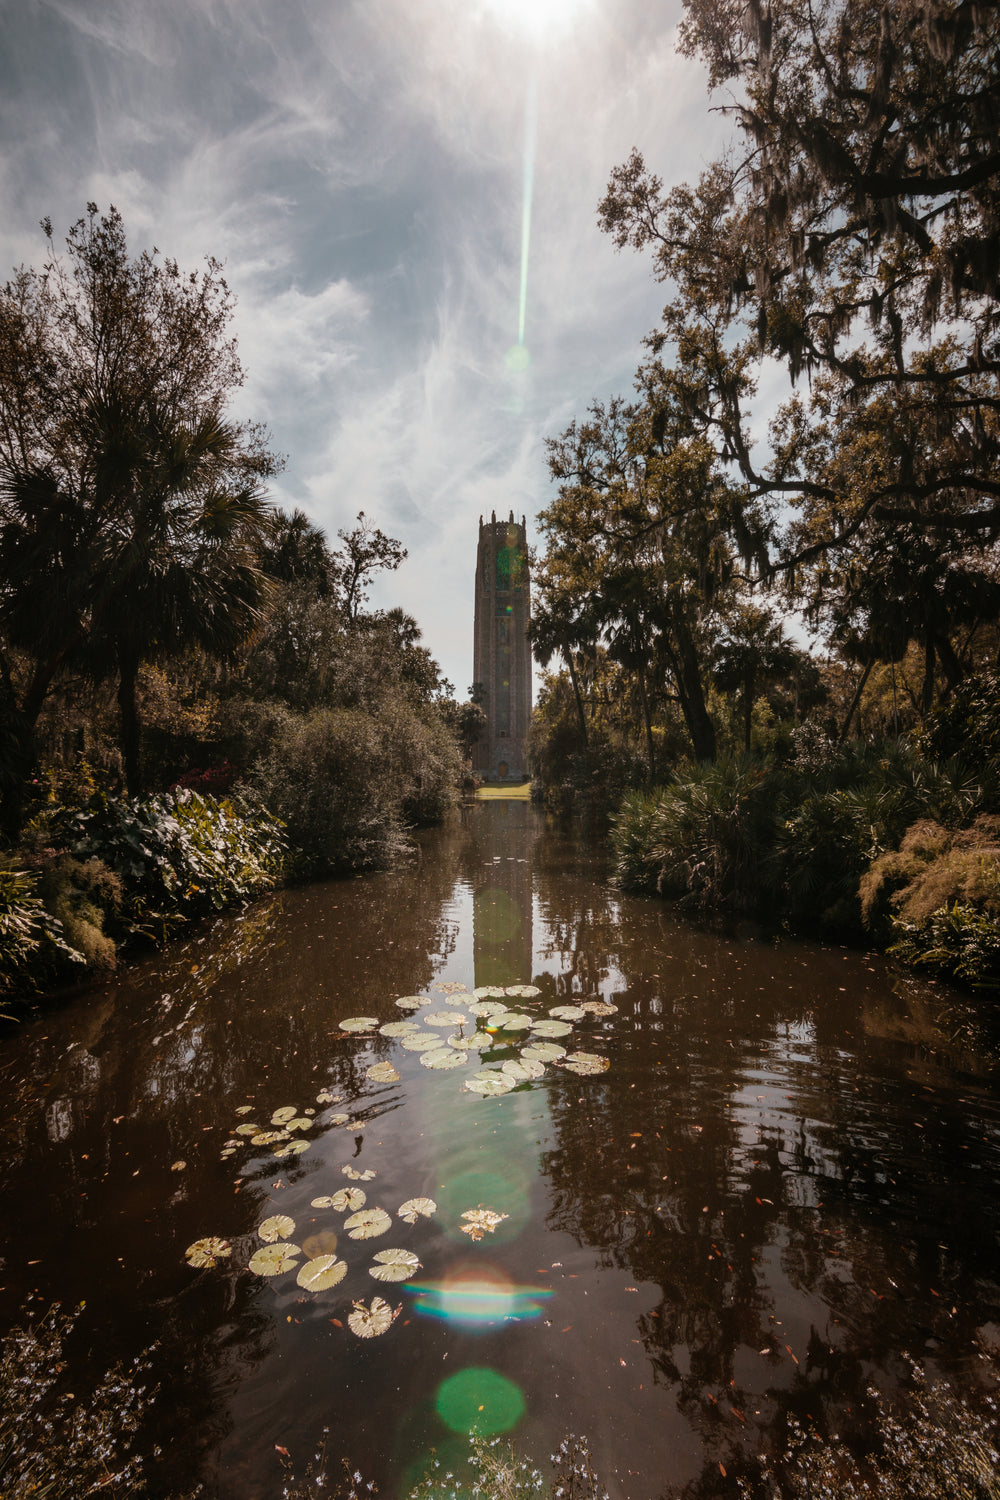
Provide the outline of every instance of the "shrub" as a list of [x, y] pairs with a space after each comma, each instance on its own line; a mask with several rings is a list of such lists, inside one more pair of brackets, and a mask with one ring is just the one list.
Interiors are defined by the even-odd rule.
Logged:
[[183, 919], [207, 914], [253, 898], [280, 881], [288, 848], [280, 822], [251, 800], [215, 799], [185, 789], [144, 798], [117, 800], [102, 798], [87, 809], [64, 813], [55, 825], [77, 858], [97, 858], [118, 875], [125, 895], [121, 916], [126, 931], [160, 935]]
[[84, 956], [68, 941], [62, 923], [46, 907], [38, 891], [38, 878], [34, 872], [16, 869], [6, 863], [0, 863], [0, 997], [18, 997], [33, 992], [42, 978], [54, 976], [85, 962]]

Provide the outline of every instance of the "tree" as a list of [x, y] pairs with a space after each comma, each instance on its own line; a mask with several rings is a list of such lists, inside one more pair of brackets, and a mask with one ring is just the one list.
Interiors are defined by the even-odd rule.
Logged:
[[751, 747], [752, 711], [758, 688], [790, 674], [796, 663], [797, 652], [785, 636], [782, 622], [769, 610], [750, 604], [744, 604], [732, 611], [715, 646], [714, 675], [717, 682], [724, 690], [741, 692], [743, 716], [744, 750], [749, 754]]
[[354, 619], [367, 599], [368, 586], [376, 573], [383, 570], [395, 571], [408, 555], [405, 547], [368, 522], [362, 509], [358, 514], [358, 525], [351, 531], [339, 530], [338, 535], [343, 543], [345, 556], [342, 566], [342, 581], [344, 604], [348, 617]]
[[[731, 86], [737, 137], [733, 153], [709, 168], [698, 184], [665, 191], [638, 151], [614, 172], [599, 217], [619, 245], [653, 246], [658, 277], [674, 284], [659, 340], [674, 342], [687, 375], [687, 397], [712, 423], [721, 451], [738, 466], [755, 496], [811, 497], [838, 514], [846, 499], [842, 489], [805, 472], [794, 444], [768, 462], [755, 462], [748, 433], [747, 390], [727, 376], [733, 360], [779, 359], [791, 375], [824, 373], [842, 410], [877, 402], [889, 392], [897, 407], [932, 415], [940, 440], [916, 470], [903, 447], [821, 545], [846, 546], [868, 520], [974, 538], [1000, 535], [1000, 318], [1000, 13], [995, 6], [946, 0], [687, 0], [682, 45], [708, 62], [712, 87]], [[790, 547], [778, 561], [793, 567], [801, 553]]]
[[[194, 640], [214, 650], [229, 650], [258, 620], [264, 591], [257, 555], [268, 518], [261, 484], [278, 466], [261, 427], [226, 420], [226, 404], [244, 377], [229, 329], [234, 303], [218, 262], [209, 258], [204, 271], [186, 273], [154, 249], [130, 258], [122, 218], [113, 207], [103, 216], [92, 203], [68, 235], [64, 256], [51, 245], [41, 270], [21, 268], [0, 292], [0, 620], [5, 656], [0, 682], [18, 734], [16, 786], [4, 804], [4, 831], [15, 832], [21, 809], [20, 783], [32, 764], [34, 724], [54, 677], [71, 662], [118, 675], [124, 761], [130, 791], [139, 787], [135, 682], [139, 664]], [[18, 679], [7, 654], [12, 646], [25, 653], [28, 666]]]

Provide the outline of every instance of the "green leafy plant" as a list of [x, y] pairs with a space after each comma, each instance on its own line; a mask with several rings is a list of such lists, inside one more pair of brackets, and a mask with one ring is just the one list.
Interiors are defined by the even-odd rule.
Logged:
[[67, 941], [62, 923], [46, 907], [38, 891], [38, 878], [34, 872], [16, 869], [0, 862], [0, 997], [17, 997], [33, 992], [42, 978], [85, 962], [84, 956]]

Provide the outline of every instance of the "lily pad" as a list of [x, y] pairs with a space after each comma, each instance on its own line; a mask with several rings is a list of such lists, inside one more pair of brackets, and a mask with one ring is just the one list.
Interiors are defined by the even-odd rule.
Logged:
[[603, 1017], [618, 1013], [618, 1007], [610, 1002], [594, 1001], [582, 1002], [581, 1008], [593, 1015]]
[[257, 1146], [267, 1145], [288, 1139], [288, 1132], [284, 1129], [273, 1131], [265, 1131], [251, 1137], [251, 1144]]
[[245, 1123], [236, 1127], [235, 1134], [243, 1136], [251, 1136], [260, 1133], [260, 1126], [252, 1123]]
[[363, 1207], [366, 1201], [366, 1194], [361, 1188], [344, 1188], [331, 1195], [320, 1196], [311, 1200], [311, 1206], [318, 1208], [330, 1207], [340, 1211], [348, 1211], [355, 1212]]
[[446, 1046], [442, 1046], [436, 1049], [430, 1049], [423, 1052], [420, 1057], [421, 1065], [433, 1070], [446, 1070], [467, 1064], [468, 1060], [466, 1053]]
[[511, 1059], [504, 1062], [501, 1066], [501, 1072], [513, 1079], [517, 1083], [533, 1080], [542, 1076], [545, 1071], [545, 1066], [542, 1062], [522, 1058], [517, 1060]]
[[547, 1063], [557, 1061], [566, 1055], [566, 1049], [555, 1042], [541, 1041], [539, 1042], [531, 1042], [522, 1049], [521, 1056], [522, 1061], [529, 1060]]
[[379, 1062], [368, 1068], [366, 1076], [372, 1081], [380, 1083], [393, 1083], [399, 1081], [400, 1075], [390, 1062]]
[[532, 998], [538, 996], [541, 992], [539, 987], [530, 984], [507, 986], [504, 993], [509, 996], [517, 996], [525, 998]]
[[290, 1270], [295, 1266], [300, 1250], [298, 1246], [288, 1242], [267, 1245], [254, 1253], [249, 1262], [249, 1269], [256, 1274], [269, 1277], [278, 1275]]
[[510, 1092], [515, 1086], [515, 1082], [510, 1076], [499, 1070], [483, 1070], [471, 1076], [463, 1085], [466, 1090], [485, 1096], [497, 1096]]
[[283, 1158], [292, 1155], [296, 1155], [301, 1154], [311, 1149], [312, 1142], [299, 1139], [275, 1147], [273, 1153], [276, 1158]]
[[405, 1249], [394, 1248], [378, 1252], [374, 1258], [375, 1264], [369, 1268], [369, 1274], [376, 1279], [387, 1282], [407, 1281], [422, 1265], [414, 1253]]
[[354, 1302], [352, 1311], [348, 1317], [348, 1325], [359, 1338], [371, 1338], [385, 1333], [391, 1325], [398, 1311], [393, 1309], [380, 1297], [376, 1296], [372, 1300], [370, 1307], [359, 1301]]
[[245, 1104], [247, 1105], [238, 1106], [235, 1111], [239, 1115], [248, 1114], [252, 1112], [254, 1108], [254, 1105]]
[[439, 1026], [457, 1026], [462, 1024], [468, 1019], [464, 1013], [456, 1011], [440, 1011], [424, 1016], [423, 1020], [426, 1025]]
[[436, 981], [434, 985], [434, 989], [443, 993], [455, 994], [460, 993], [467, 993], [467, 986], [464, 982], [454, 981]]
[[330, 1105], [342, 1102], [343, 1096], [334, 1094], [324, 1088], [316, 1097], [317, 1104]]
[[498, 986], [479, 986], [473, 992], [476, 999], [496, 998], [503, 998], [506, 993], [505, 988]]
[[353, 1214], [344, 1221], [344, 1228], [352, 1239], [367, 1239], [380, 1236], [391, 1228], [392, 1222], [389, 1214], [383, 1209], [376, 1207], [365, 1209]]
[[505, 1031], [526, 1030], [534, 1024], [534, 1019], [528, 1013], [510, 1012], [496, 1013], [489, 1018], [489, 1026], [496, 1026]]
[[378, 1018], [361, 1016], [347, 1018], [339, 1023], [341, 1031], [352, 1032], [366, 1032], [377, 1028], [379, 1024]]
[[578, 1075], [587, 1076], [599, 1074], [608, 1070], [610, 1065], [608, 1059], [596, 1054], [577, 1052], [566, 1056], [563, 1063], [564, 1067]]
[[406, 1222], [413, 1225], [417, 1222], [418, 1217], [430, 1217], [435, 1213], [437, 1205], [433, 1199], [426, 1197], [418, 1197], [410, 1199], [403, 1203], [397, 1211], [398, 1216]]
[[534, 1035], [546, 1038], [554, 1038], [571, 1034], [572, 1026], [565, 1021], [547, 1019], [533, 1020], [532, 1029]]
[[472, 1016], [479, 1017], [488, 1015], [499, 1008], [507, 1008], [501, 1004], [495, 1001], [487, 1000], [475, 1000], [465, 1004], [465, 1010]]
[[346, 1276], [347, 1266], [345, 1261], [337, 1259], [335, 1255], [329, 1254], [317, 1257], [308, 1261], [300, 1268], [296, 1278], [298, 1285], [309, 1291], [323, 1291], [336, 1285]]
[[230, 1256], [232, 1247], [229, 1241], [216, 1237], [205, 1237], [188, 1246], [185, 1252], [186, 1259], [193, 1268], [214, 1267], [218, 1260]]
[[272, 1243], [279, 1240], [287, 1240], [295, 1229], [295, 1224], [293, 1219], [286, 1215], [276, 1215], [270, 1217], [261, 1223], [258, 1230], [259, 1237], [266, 1243]]
[[346, 1125], [351, 1117], [346, 1113], [338, 1112], [328, 1117], [327, 1124], [334, 1126]]
[[447, 1038], [447, 1045], [457, 1050], [466, 1052], [482, 1050], [492, 1045], [492, 1039], [482, 1033], [474, 1032], [469, 1035], [453, 1034]]
[[476, 1209], [463, 1212], [461, 1217], [469, 1222], [460, 1227], [462, 1232], [467, 1233], [475, 1241], [481, 1240], [486, 1233], [493, 1233], [498, 1225], [510, 1216], [481, 1206]]
[[571, 1022], [582, 1019], [586, 1016], [587, 1012], [582, 1005], [560, 1005], [549, 1009], [548, 1015], [554, 1019]]
[[297, 1106], [289, 1105], [275, 1110], [271, 1118], [272, 1125], [284, 1125], [289, 1121], [295, 1118], [298, 1113]]
[[391, 1037], [400, 1037], [416, 1033], [419, 1029], [419, 1024], [413, 1021], [395, 1021], [383, 1024], [379, 1029], [380, 1035]]
[[304, 1115], [293, 1117], [284, 1122], [284, 1128], [288, 1131], [301, 1131], [311, 1128], [313, 1121], [310, 1117]]
[[371, 1181], [377, 1176], [377, 1172], [373, 1169], [358, 1170], [352, 1167], [349, 1164], [342, 1167], [342, 1174], [355, 1181]]
[[400, 1044], [404, 1050], [418, 1052], [442, 1045], [439, 1033], [420, 1031], [415, 1034], [402, 1038]]
[[396, 999], [395, 1005], [401, 1009], [414, 1010], [418, 1009], [429, 1002], [429, 997], [418, 995], [408, 995]]
[[486, 1016], [483, 1018], [487, 1027], [491, 1029], [502, 1029], [505, 1018], [509, 1014], [513, 1014], [503, 1005], [494, 1005]]

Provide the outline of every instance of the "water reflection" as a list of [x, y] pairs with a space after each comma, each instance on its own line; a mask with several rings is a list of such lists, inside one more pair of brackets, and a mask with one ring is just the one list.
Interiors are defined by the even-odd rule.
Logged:
[[[894, 981], [879, 961], [839, 951], [727, 941], [676, 924], [662, 905], [617, 897], [605, 884], [601, 851], [547, 825], [527, 804], [479, 803], [422, 841], [420, 860], [402, 871], [279, 894], [9, 1035], [0, 1054], [2, 1183], [16, 1233], [5, 1247], [0, 1309], [10, 1324], [28, 1290], [66, 1302], [85, 1299], [80, 1358], [105, 1363], [159, 1340], [165, 1488], [202, 1478], [219, 1500], [269, 1500], [280, 1491], [275, 1443], [303, 1456], [332, 1419], [345, 1455], [393, 1497], [449, 1428], [436, 1400], [444, 1380], [472, 1371], [454, 1390], [517, 1390], [517, 1439], [542, 1459], [565, 1430], [585, 1431], [615, 1500], [656, 1500], [671, 1481], [722, 1494], [743, 1453], [765, 1449], [789, 1408], [849, 1431], [872, 1375], [889, 1388], [904, 1375], [901, 1349], [968, 1380], [976, 1332], [999, 1320], [1000, 1112], [988, 1065], [940, 1029], [933, 990]], [[602, 995], [618, 1013], [581, 1022], [574, 1043], [609, 1057], [609, 1072], [583, 1079], [559, 1070], [499, 1100], [462, 1093], [462, 1073], [433, 1075], [391, 1038], [340, 1032], [348, 1014], [399, 1020], [394, 998], [451, 982], [490, 985], [533, 982], [542, 1008]], [[438, 1213], [380, 1242], [412, 1248], [422, 1265], [416, 1282], [390, 1291], [403, 1312], [386, 1337], [362, 1345], [344, 1327], [353, 1297], [371, 1298], [370, 1247], [353, 1245], [333, 1212], [312, 1205], [347, 1184], [342, 1168], [377, 1173], [362, 1185], [389, 1212], [414, 1195], [434, 1198]], [[269, 1283], [245, 1271], [261, 1219], [279, 1211], [294, 1218], [296, 1241], [351, 1260], [343, 1287], [305, 1295], [292, 1274]], [[306, 1154], [279, 1159], [234, 1133], [241, 1118], [266, 1127], [278, 1107], [315, 1110]], [[216, 1232], [233, 1242], [231, 1263], [196, 1275], [183, 1263], [184, 1246]], [[482, 1205], [507, 1216], [480, 1246], [461, 1233], [461, 1214]], [[377, 1085], [367, 1068], [391, 1059], [400, 1081]], [[514, 1055], [499, 1042], [482, 1062]]]

